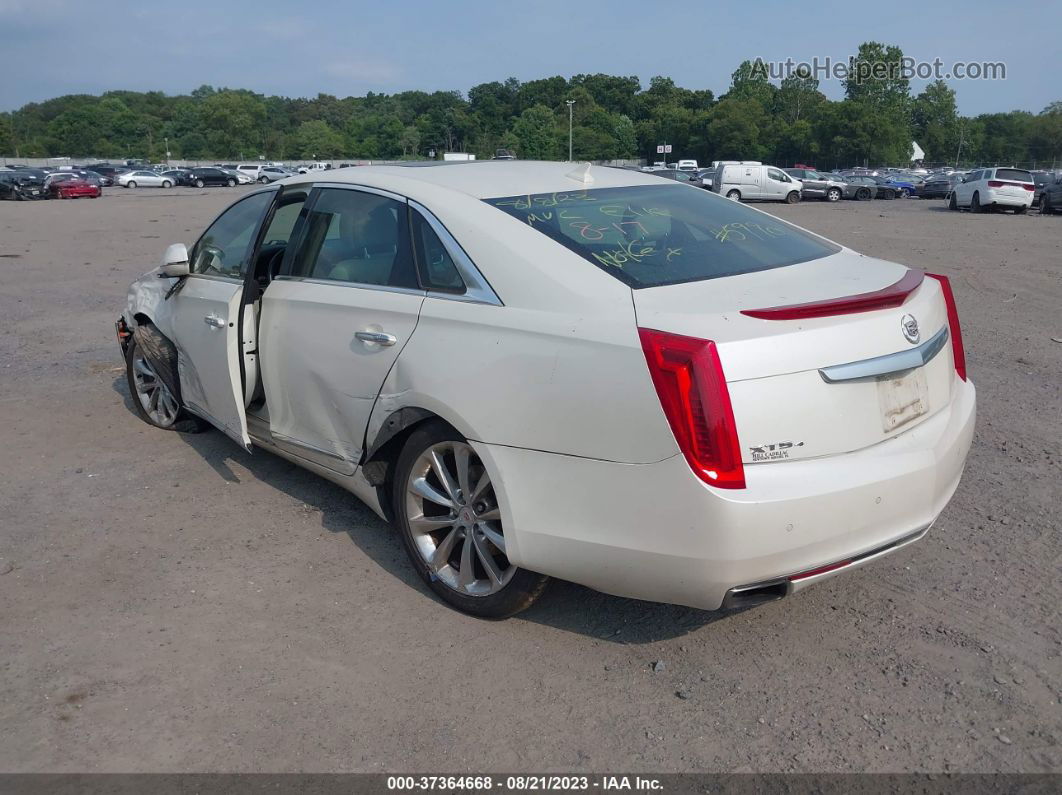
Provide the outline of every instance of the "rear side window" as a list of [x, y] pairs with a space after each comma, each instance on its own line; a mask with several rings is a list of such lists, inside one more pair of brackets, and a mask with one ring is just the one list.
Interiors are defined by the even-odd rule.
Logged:
[[410, 244], [406, 204], [383, 196], [351, 189], [321, 189], [306, 217], [305, 230], [291, 269], [293, 276], [356, 284], [413, 288], [419, 288]]
[[816, 259], [838, 252], [840, 248], [777, 219], [704, 190], [664, 184], [503, 197], [484, 201], [544, 234], [635, 289], [723, 277], [771, 269]]
[[1001, 168], [996, 170], [995, 175], [995, 179], [1023, 182], [1033, 182], [1032, 176], [1030, 172], [1025, 170]]

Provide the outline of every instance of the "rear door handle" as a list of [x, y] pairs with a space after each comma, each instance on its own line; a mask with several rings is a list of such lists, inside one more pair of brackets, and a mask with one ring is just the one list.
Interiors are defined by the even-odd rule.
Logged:
[[397, 338], [393, 335], [381, 332], [363, 331], [359, 331], [355, 333], [355, 338], [366, 342], [370, 342], [378, 344], [382, 346], [392, 346], [396, 344]]
[[204, 322], [209, 326], [216, 328], [223, 328], [226, 324], [225, 320], [215, 314], [211, 314], [204, 317]]

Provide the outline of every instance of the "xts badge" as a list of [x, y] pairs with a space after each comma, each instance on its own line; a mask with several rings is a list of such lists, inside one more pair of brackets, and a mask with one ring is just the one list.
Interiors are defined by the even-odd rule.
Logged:
[[803, 441], [797, 442], [785, 441], [757, 446], [749, 447], [754, 462], [788, 459], [790, 456], [790, 449], [796, 447], [800, 447], [804, 445]]

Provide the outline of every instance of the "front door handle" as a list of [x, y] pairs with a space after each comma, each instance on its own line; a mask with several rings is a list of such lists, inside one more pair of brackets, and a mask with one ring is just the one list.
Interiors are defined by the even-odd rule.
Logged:
[[392, 346], [396, 344], [397, 338], [393, 335], [381, 332], [363, 331], [359, 331], [355, 333], [355, 338], [362, 341], [375, 343], [384, 346]]
[[226, 324], [225, 320], [215, 314], [211, 314], [204, 317], [204, 322], [209, 326], [216, 328], [223, 328]]

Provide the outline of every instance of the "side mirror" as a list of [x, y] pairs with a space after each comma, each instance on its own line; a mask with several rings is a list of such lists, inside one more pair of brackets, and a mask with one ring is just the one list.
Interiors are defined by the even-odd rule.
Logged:
[[189, 257], [186, 245], [182, 243], [174, 243], [167, 248], [163, 255], [159, 270], [162, 277], [182, 277], [189, 275]]

